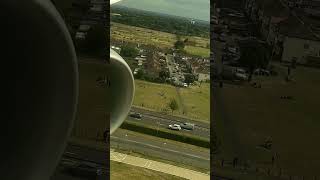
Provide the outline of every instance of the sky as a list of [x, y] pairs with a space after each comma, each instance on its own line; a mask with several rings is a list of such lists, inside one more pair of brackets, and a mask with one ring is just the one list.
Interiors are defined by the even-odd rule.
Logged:
[[133, 8], [150, 11], [162, 13], [179, 16], [197, 19], [207, 21], [211, 20], [210, 19], [210, 0], [123, 0], [115, 4]]

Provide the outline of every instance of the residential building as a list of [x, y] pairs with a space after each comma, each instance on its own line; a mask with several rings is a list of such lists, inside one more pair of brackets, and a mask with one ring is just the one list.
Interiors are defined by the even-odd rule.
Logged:
[[310, 64], [314, 65], [318, 63], [320, 64], [320, 39], [316, 34], [303, 24], [299, 22], [299, 20], [295, 17], [290, 16], [289, 18], [277, 24], [278, 31], [276, 39], [282, 46], [283, 51], [282, 52], [281, 60], [286, 62], [290, 62], [294, 60], [300, 64]]

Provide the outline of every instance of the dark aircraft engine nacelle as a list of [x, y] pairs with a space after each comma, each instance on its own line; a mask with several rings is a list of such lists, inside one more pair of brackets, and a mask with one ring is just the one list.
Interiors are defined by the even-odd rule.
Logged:
[[[1, 152], [1, 180], [48, 180], [53, 173], [63, 153], [76, 116], [78, 99], [78, 65], [74, 45], [62, 18], [50, 0], [2, 0], [0, 4], [2, 21], [1, 26], [1, 74], [3, 80], [0, 87], [7, 92], [2, 93], [2, 103], [8, 110], [1, 114], [1, 141], [2, 145]], [[113, 51], [110, 52], [109, 73], [110, 85], [106, 101], [109, 109], [105, 109], [110, 113], [110, 133], [114, 132], [116, 128], [120, 126], [126, 117], [132, 103], [134, 91], [134, 82], [132, 73], [129, 67], [122, 58]]]

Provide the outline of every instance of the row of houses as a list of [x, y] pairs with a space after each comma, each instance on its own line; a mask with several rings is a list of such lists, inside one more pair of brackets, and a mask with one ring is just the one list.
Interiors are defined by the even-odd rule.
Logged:
[[249, 17], [258, 27], [263, 40], [265, 40], [272, 48], [274, 58], [278, 58], [282, 61], [287, 62], [295, 61], [301, 64], [311, 64], [320, 66], [320, 22], [308, 16], [304, 11], [290, 8], [288, 5], [280, 0], [246, 0], [245, 5], [245, 9], [246, 13]]
[[311, 9], [319, 9], [320, 7], [320, 1], [318, 0], [285, 0], [286, 4], [290, 7], [304, 8]]

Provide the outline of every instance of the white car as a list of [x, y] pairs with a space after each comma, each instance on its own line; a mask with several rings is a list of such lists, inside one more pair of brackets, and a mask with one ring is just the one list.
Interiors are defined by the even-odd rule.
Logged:
[[238, 79], [243, 80], [247, 80], [248, 78], [247, 74], [246, 74], [245, 70], [241, 69], [242, 68], [237, 68], [235, 73], [235, 77]]
[[172, 124], [174, 125], [169, 125], [169, 129], [176, 130], [180, 131], [181, 130], [181, 126], [177, 124]]

